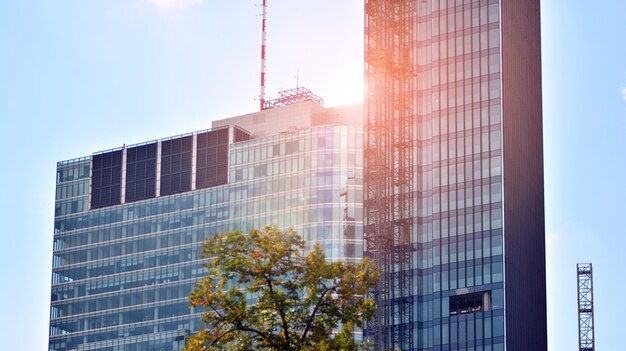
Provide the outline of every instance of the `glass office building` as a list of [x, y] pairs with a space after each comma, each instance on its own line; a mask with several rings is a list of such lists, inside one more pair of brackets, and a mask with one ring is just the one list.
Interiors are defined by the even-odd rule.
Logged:
[[203, 273], [199, 249], [201, 241], [214, 233], [235, 229], [246, 230], [272, 223], [282, 227], [293, 225], [308, 243], [320, 242], [330, 259], [357, 260], [364, 255], [381, 258], [385, 283], [378, 291], [378, 314], [367, 333], [377, 341], [377, 349], [398, 348], [405, 351], [505, 351], [547, 350], [546, 291], [539, 0], [365, 0], [365, 67], [366, 97], [363, 108], [327, 109], [309, 101], [213, 122], [211, 130], [103, 152], [58, 164], [50, 340], [50, 350], [180, 350], [185, 336], [199, 328], [199, 313], [188, 308], [187, 294]]
[[[239, 229], [245, 231], [272, 223], [282, 228], [293, 226], [309, 244], [320, 243], [331, 260], [358, 261], [363, 255], [362, 227], [363, 219], [363, 141], [359, 107], [326, 110], [310, 102], [297, 105], [263, 111], [237, 119], [243, 124], [250, 122], [251, 131], [215, 122], [213, 129], [96, 153], [90, 156], [58, 163], [49, 350], [105, 350], [109, 351], [152, 350], [180, 350], [184, 345], [184, 337], [200, 328], [200, 311], [190, 309], [187, 297], [195, 282], [203, 276], [203, 260], [199, 255], [202, 241], [216, 233]], [[283, 128], [283, 133], [269, 133], [261, 124], [253, 125], [259, 118], [267, 118], [287, 126], [297, 122], [300, 128]], [[354, 119], [350, 125], [328, 124], [323, 121], [329, 114]]]
[[[366, 193], [366, 212], [365, 234], [374, 250], [381, 250], [378, 227], [401, 228], [367, 213], [387, 200], [389, 212], [397, 211], [397, 223], [410, 223], [410, 248], [400, 255], [395, 248], [405, 243], [394, 241], [393, 258], [387, 258], [387, 284], [382, 287], [379, 306], [387, 312], [377, 315], [382, 325], [369, 334], [378, 338], [378, 349], [491, 351], [547, 350], [545, 241], [544, 220], [539, 0], [365, 0], [366, 94], [366, 190], [370, 179], [380, 179]], [[398, 233], [389, 228], [387, 240], [398, 240]], [[410, 213], [400, 213], [403, 195]], [[386, 153], [393, 156], [383, 165], [377, 163]], [[410, 268], [399, 268], [403, 259], [410, 260]], [[386, 137], [394, 141], [394, 145], [377, 142]], [[410, 146], [410, 153], [402, 153], [402, 142]], [[386, 169], [387, 178], [381, 177], [379, 168]]]

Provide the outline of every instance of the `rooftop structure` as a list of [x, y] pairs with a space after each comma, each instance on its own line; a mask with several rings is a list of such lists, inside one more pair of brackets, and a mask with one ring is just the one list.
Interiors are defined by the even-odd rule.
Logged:
[[307, 101], [311, 101], [323, 107], [323, 99], [313, 93], [309, 89], [302, 87], [298, 87], [293, 89], [282, 91], [279, 92], [279, 97], [268, 101], [265, 101], [264, 105], [264, 109], [280, 107], [289, 105], [296, 104]]

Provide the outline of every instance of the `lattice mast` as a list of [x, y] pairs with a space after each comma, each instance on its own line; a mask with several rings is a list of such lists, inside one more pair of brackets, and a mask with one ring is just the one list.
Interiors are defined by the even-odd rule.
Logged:
[[261, 63], [260, 86], [260, 110], [263, 110], [265, 107], [265, 85], [266, 63], [266, 39], [267, 29], [266, 25], [267, 15], [267, 0], [262, 0], [262, 26], [261, 49]]
[[411, 271], [413, 251], [411, 243], [412, 184], [413, 106], [412, 85], [414, 74], [412, 69], [411, 40], [413, 36], [413, 17], [415, 13], [415, 0], [365, 0], [365, 35], [365, 72], [367, 85], [365, 111], [366, 151], [366, 219], [365, 236], [368, 255], [374, 260], [380, 271], [381, 278], [374, 290], [377, 312], [367, 329], [378, 350], [395, 349], [413, 349], [413, 338], [411, 324], [413, 320], [413, 275]]
[[595, 351], [594, 330], [594, 315], [593, 292], [593, 271], [591, 263], [577, 263], [578, 293], [578, 320], [579, 342], [579, 351]]

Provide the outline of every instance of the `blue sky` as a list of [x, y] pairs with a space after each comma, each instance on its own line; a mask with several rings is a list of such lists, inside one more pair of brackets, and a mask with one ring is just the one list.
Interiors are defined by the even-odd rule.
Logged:
[[[57, 161], [87, 155], [100, 150], [206, 128], [211, 120], [255, 111], [258, 107], [260, 24], [259, 0], [68, 0], [62, 1], [0, 0], [0, 184], [5, 185], [0, 198], [1, 239], [0, 254], [2, 317], [0, 321], [0, 344], [7, 350], [43, 350], [47, 348], [55, 167]], [[625, 323], [616, 311], [622, 311], [623, 271], [626, 230], [623, 224], [626, 194], [626, 29], [626, 1], [543, 0], [542, 17], [548, 302], [550, 351], [575, 350], [577, 341], [575, 262], [594, 262], [597, 348], [619, 350]], [[271, 98], [279, 90], [294, 87], [298, 81], [324, 98], [328, 107], [362, 100], [363, 0], [307, 1], [270, 0], [268, 31], [268, 93]]]

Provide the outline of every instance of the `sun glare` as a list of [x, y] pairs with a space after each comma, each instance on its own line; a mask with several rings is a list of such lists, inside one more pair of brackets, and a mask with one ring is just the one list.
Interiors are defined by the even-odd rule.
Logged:
[[200, 4], [204, 2], [204, 0], [147, 0], [150, 2], [160, 8], [169, 8], [175, 6], [191, 4]]

